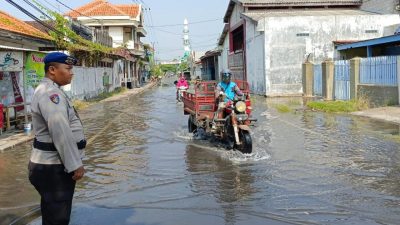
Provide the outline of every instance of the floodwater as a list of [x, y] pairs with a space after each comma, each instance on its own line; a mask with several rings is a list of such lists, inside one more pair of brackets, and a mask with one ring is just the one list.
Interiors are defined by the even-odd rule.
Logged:
[[[156, 225], [253, 224], [400, 224], [400, 149], [399, 126], [341, 114], [328, 114], [298, 110], [287, 113], [279, 113], [273, 106], [284, 102], [296, 108], [301, 108], [301, 99], [278, 99], [268, 100], [256, 96], [254, 104], [254, 117], [260, 119], [252, 133], [254, 145], [253, 154], [247, 155], [232, 151], [227, 151], [208, 142], [192, 140], [187, 131], [187, 116], [183, 115], [181, 104], [176, 104], [174, 88], [170, 86], [161, 86], [152, 89], [143, 94], [119, 101], [101, 103], [91, 107], [81, 113], [89, 142], [85, 163], [87, 172], [86, 178], [80, 182], [76, 191], [71, 221], [71, 225], [106, 225], [113, 224]], [[0, 153], [0, 224], [26, 224], [33, 220], [32, 224], [39, 224], [38, 195], [27, 179], [27, 166], [30, 148], [29, 143]]]

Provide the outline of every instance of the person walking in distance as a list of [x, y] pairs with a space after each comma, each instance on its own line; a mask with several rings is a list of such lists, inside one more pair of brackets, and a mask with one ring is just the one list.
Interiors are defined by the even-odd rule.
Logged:
[[36, 89], [31, 102], [33, 130], [35, 134], [29, 165], [29, 180], [41, 196], [41, 201], [42, 225], [65, 225], [69, 224], [72, 206], [72, 202], [76, 181], [80, 180], [84, 175], [85, 171], [82, 161], [86, 144], [82, 123], [71, 101], [60, 87], [71, 83], [73, 75], [72, 68], [78, 62], [75, 58], [60, 52], [54, 52], [46, 55], [44, 59], [45, 69], [45, 76]]

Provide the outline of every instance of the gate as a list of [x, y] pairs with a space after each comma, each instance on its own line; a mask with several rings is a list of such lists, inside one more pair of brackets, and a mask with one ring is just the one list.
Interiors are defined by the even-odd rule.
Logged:
[[335, 90], [335, 99], [338, 100], [350, 100], [350, 61], [348, 60], [339, 60], [335, 62], [334, 74], [335, 84], [334, 82]]
[[314, 81], [313, 94], [316, 96], [322, 96], [322, 66], [321, 64], [318, 64], [314, 65]]

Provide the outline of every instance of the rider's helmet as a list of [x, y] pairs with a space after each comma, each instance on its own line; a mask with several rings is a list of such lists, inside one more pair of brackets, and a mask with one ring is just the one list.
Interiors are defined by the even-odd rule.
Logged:
[[226, 83], [230, 82], [230, 81], [232, 74], [230, 70], [228, 69], [224, 69], [220, 72], [221, 76], [221, 79]]

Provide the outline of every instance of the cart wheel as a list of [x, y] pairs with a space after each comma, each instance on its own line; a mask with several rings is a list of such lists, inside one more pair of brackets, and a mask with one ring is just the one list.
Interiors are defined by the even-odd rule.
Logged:
[[236, 145], [236, 149], [243, 153], [250, 154], [248, 153], [252, 153], [252, 140], [251, 136], [249, 132], [244, 130], [240, 130], [239, 133], [239, 139], [241, 140], [242, 144], [243, 145], [237, 146]]
[[197, 129], [197, 127], [194, 123], [192, 117], [193, 116], [189, 116], [188, 121], [188, 130], [191, 134], [192, 133]]

